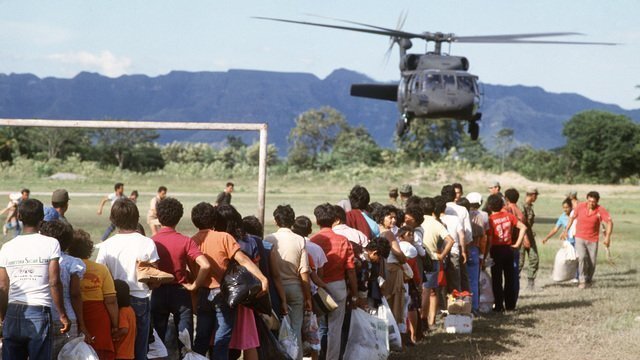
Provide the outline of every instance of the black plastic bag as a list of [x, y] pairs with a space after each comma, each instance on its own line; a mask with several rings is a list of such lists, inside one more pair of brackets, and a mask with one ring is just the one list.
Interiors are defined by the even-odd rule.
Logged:
[[244, 267], [240, 265], [236, 262], [232, 260], [227, 268], [221, 288], [221, 293], [227, 301], [228, 305], [232, 308], [235, 308], [239, 305], [249, 305], [255, 302], [257, 295], [261, 292], [262, 288], [261, 282]]
[[270, 331], [268, 327], [262, 319], [261, 316], [256, 314], [255, 319], [258, 333], [260, 341], [260, 345], [257, 350], [258, 352], [258, 358], [261, 360], [293, 360], [287, 353], [274, 334]]

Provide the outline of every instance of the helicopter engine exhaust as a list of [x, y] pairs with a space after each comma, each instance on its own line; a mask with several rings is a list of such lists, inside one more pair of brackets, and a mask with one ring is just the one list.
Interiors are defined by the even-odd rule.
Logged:
[[350, 95], [353, 96], [371, 98], [375, 99], [393, 101], [397, 101], [398, 95], [398, 85], [382, 84], [354, 84], [351, 86]]

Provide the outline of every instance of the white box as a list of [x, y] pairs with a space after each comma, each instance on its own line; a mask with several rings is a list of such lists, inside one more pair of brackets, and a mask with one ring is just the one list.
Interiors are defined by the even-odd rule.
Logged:
[[473, 317], [470, 315], [457, 315], [451, 314], [446, 317], [444, 321], [444, 325], [446, 333], [454, 333], [467, 334], [472, 332], [472, 327]]

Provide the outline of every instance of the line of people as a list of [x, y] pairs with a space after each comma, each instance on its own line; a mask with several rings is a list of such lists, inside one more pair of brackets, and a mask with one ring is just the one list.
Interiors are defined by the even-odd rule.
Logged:
[[[278, 231], [266, 236], [257, 217], [244, 217], [229, 204], [214, 206], [203, 201], [191, 209], [191, 221], [198, 230], [192, 237], [175, 231], [185, 212], [179, 200], [164, 196], [156, 201], [153, 214], [160, 226], [151, 238], [145, 237], [136, 203], [123, 196], [113, 202], [109, 218], [117, 232], [100, 244], [95, 262], [91, 260], [94, 247], [89, 234], [46, 212], [40, 201], [28, 198], [18, 206], [18, 217], [23, 225], [22, 234], [4, 245], [0, 251], [0, 316], [4, 326], [3, 359], [50, 359], [72, 338], [81, 334], [102, 359], [146, 359], [152, 328], [165, 342], [171, 314], [178, 332], [188, 331], [195, 352], [215, 359], [242, 358], [250, 360], [261, 358], [264, 338], [258, 335], [264, 318], [249, 306], [230, 307], [220, 286], [232, 261], [248, 270], [260, 282], [260, 296], [269, 296], [276, 318], [287, 316], [297, 340], [296, 360], [305, 355], [303, 341], [307, 313], [318, 312], [320, 348], [306, 351], [313, 359], [341, 359], [347, 344], [352, 309], [387, 306], [402, 336], [402, 348], [413, 345], [435, 327], [438, 310], [444, 306], [446, 294], [464, 291], [472, 293], [472, 311], [479, 312], [479, 279], [481, 269], [490, 265], [495, 302], [493, 311], [515, 310], [518, 296], [519, 273], [524, 256], [529, 256], [529, 287], [537, 272], [537, 252], [532, 228], [535, 218], [533, 206], [539, 191], [528, 187], [522, 212], [516, 205], [519, 196], [515, 189], [506, 190], [504, 198], [498, 190], [485, 201], [490, 214], [482, 210], [482, 194], [471, 193], [464, 197], [461, 184], [445, 185], [436, 197], [413, 196], [410, 186], [403, 186], [404, 199], [401, 206], [371, 202], [367, 188], [356, 185], [339, 205], [319, 204], [313, 211], [318, 229], [314, 234], [311, 218], [298, 216], [290, 205], [280, 205], [272, 212]], [[590, 284], [596, 266], [592, 232], [585, 235], [585, 229], [609, 223], [604, 246], [609, 246], [612, 224], [596, 193], [589, 193], [587, 202], [577, 206], [567, 225], [577, 220], [576, 244], [581, 243], [580, 284]], [[319, 313], [316, 302], [319, 291], [330, 295], [337, 308], [327, 314]]]

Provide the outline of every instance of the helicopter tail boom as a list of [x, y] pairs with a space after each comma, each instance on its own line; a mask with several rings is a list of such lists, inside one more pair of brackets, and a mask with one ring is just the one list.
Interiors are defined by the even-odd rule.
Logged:
[[393, 101], [397, 101], [398, 85], [382, 84], [354, 84], [351, 86], [350, 95], [353, 96], [371, 98], [375, 99]]

